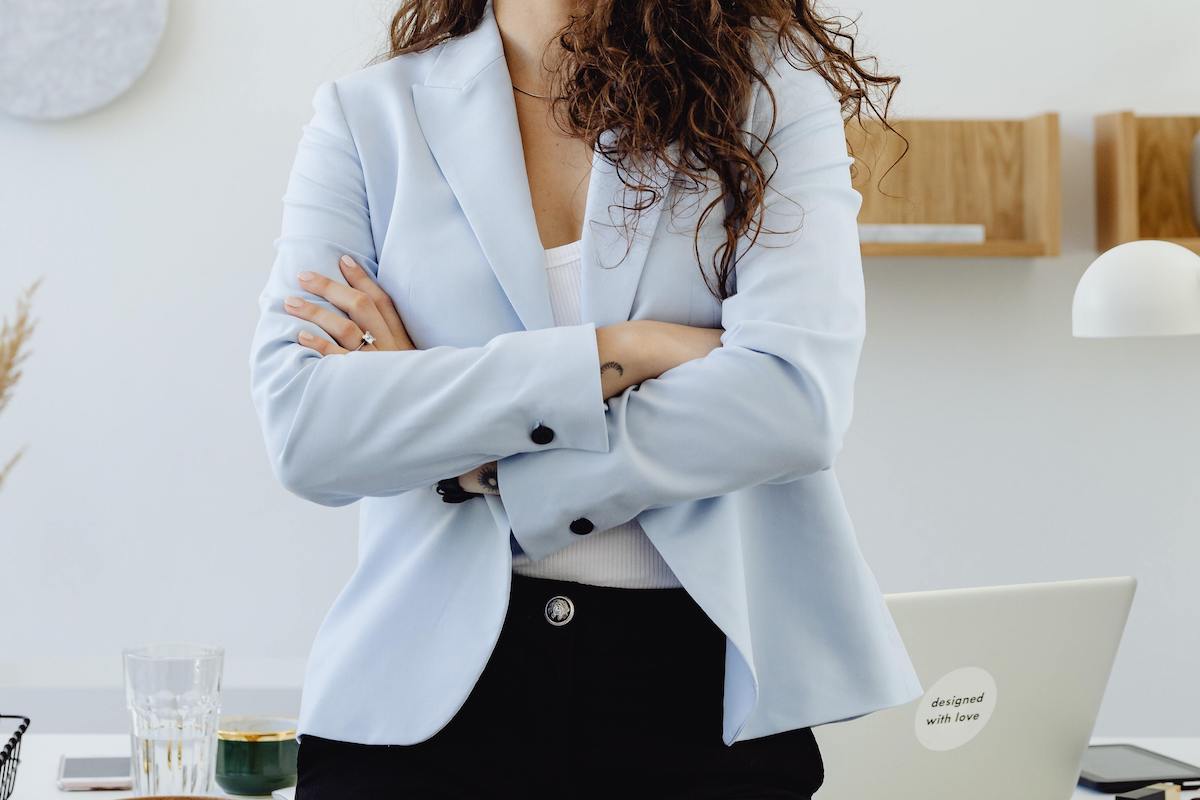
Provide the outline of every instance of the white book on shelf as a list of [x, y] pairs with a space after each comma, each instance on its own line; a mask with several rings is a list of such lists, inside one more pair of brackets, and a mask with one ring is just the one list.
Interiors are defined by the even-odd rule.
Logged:
[[872, 223], [859, 223], [860, 242], [883, 243], [981, 243], [985, 241], [985, 226], [981, 224], [954, 224], [898, 223], [894, 224]]

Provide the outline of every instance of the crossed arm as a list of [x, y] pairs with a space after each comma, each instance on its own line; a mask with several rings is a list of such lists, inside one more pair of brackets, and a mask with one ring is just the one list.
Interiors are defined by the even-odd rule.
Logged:
[[[389, 298], [367, 294], [378, 268], [362, 166], [333, 81], [320, 84], [313, 98], [314, 115], [304, 129], [284, 197], [282, 233], [275, 241], [276, 257], [259, 301], [259, 316], [250, 349], [251, 392], [274, 473], [288, 490], [311, 501], [332, 506], [346, 505], [366, 496], [388, 496], [424, 487], [514, 453], [574, 448], [608, 451], [604, 399], [668, 367], [661, 359], [703, 344], [686, 325], [666, 337], [668, 324], [648, 321], [599, 328], [592, 323], [501, 333], [480, 346], [414, 348]], [[356, 317], [380, 339], [376, 344], [352, 352]], [[539, 443], [529, 434], [540, 423], [557, 432], [550, 442]], [[645, 347], [649, 333], [664, 346]], [[709, 331], [709, 348], [717, 344], [716, 331]]]
[[[416, 349], [391, 298], [365, 269], [349, 255], [342, 255], [337, 264], [345, 282], [308, 270], [298, 273], [299, 286], [325, 302], [312, 302], [296, 295], [285, 296], [283, 306], [287, 313], [318, 326], [326, 336], [317, 336], [304, 329], [298, 332], [298, 343], [315, 351], [323, 357], [337, 356], [357, 351], [382, 352]], [[596, 328], [601, 394], [607, 399], [684, 361], [702, 356], [720, 344], [720, 329], [701, 328], [649, 320], [637, 320]], [[496, 478], [497, 462], [493, 459], [456, 477], [460, 487], [476, 493], [499, 494]], [[363, 335], [368, 331], [373, 333], [369, 343]]]
[[[597, 531], [627, 521], [646, 509], [724, 494], [746, 486], [794, 480], [831, 466], [849, 422], [855, 374], [864, 332], [864, 299], [856, 220], [861, 197], [852, 187], [840, 106], [820, 74], [784, 67], [774, 87], [780, 114], [765, 158], [771, 179], [759, 241], [737, 261], [737, 292], [723, 302], [720, 346], [632, 382], [610, 395], [602, 388], [603, 332], [591, 323], [501, 334], [480, 347], [323, 354], [296, 341], [298, 318], [282, 309], [282, 298], [296, 290], [300, 268], [319, 269], [349, 252], [370, 275], [377, 271], [361, 168], [332, 83], [323, 84], [314, 99], [315, 116], [305, 130], [285, 200], [284, 228], [270, 280], [260, 299], [262, 314], [251, 357], [254, 395], [276, 471], [291, 490], [317, 502], [341, 506], [363, 496], [395, 494], [495, 462], [496, 482], [515, 537], [531, 558], [542, 558], [576, 540], [569, 523], [585, 516]], [[558, 434], [547, 444], [532, 443], [528, 431], [540, 419]], [[475, 408], [468, 418], [443, 419], [446, 408]], [[314, 292], [308, 301], [332, 313], [345, 313]], [[326, 277], [349, 286], [349, 276], [331, 271]]]

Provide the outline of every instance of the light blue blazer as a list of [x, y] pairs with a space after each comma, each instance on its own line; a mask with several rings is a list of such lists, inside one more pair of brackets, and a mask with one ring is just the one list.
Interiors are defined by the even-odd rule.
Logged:
[[[872, 572], [861, 553], [832, 467], [851, 419], [854, 382], [864, 334], [864, 287], [856, 219], [862, 196], [852, 187], [843, 123], [834, 93], [818, 72], [796, 69], [777, 53], [769, 78], [780, 108], [765, 166], [775, 168], [763, 235], [738, 259], [736, 294], [719, 304], [704, 285], [692, 247], [697, 215], [712, 198], [676, 190], [640, 218], [628, 254], [621, 226], [623, 183], [602, 157], [594, 156], [582, 235], [582, 324], [555, 327], [507, 67], [490, 2], [481, 24], [467, 35], [324, 82], [318, 87], [285, 193], [282, 225], [250, 352], [252, 393], [273, 471], [288, 491], [328, 507], [360, 502], [358, 567], [322, 623], [308, 662], [298, 731], [350, 742], [412, 744], [436, 734], [460, 709], [489, 658], [505, 617], [511, 575], [510, 533], [535, 560], [578, 541], [571, 522], [586, 518], [596, 533], [635, 517], [691, 596], [725, 634], [724, 743], [850, 718], [912, 701], [923, 691]], [[296, 342], [298, 331], [321, 329], [284, 311], [284, 296], [304, 293], [295, 274], [311, 269], [341, 280], [336, 260], [345, 252], [359, 259], [392, 297], [418, 350], [321, 356]], [[720, 348], [602, 401], [595, 327], [646, 318], [724, 329]], [[500, 494], [457, 504], [443, 503], [435, 483], [496, 459]], [[719, 207], [705, 223], [700, 254], [707, 270], [723, 235]], [[765, 137], [771, 106], [761, 87], [745, 128]], [[555, 434], [544, 444], [530, 438], [538, 424]]]

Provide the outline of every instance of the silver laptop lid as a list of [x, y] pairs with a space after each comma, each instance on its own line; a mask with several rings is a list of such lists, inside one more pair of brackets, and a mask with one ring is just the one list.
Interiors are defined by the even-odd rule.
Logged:
[[1124, 576], [1014, 585], [889, 594], [886, 601], [926, 692], [919, 700], [853, 720], [814, 727], [827, 774], [815, 800], [860, 800], [869, 796], [911, 800], [1011, 800], [1016, 797], [1068, 800], [1073, 794], [1082, 757], [1088, 744], [1136, 588], [1134, 577]]

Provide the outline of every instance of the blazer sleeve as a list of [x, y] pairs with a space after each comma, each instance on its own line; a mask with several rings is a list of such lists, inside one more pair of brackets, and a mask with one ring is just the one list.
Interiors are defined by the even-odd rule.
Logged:
[[[323, 505], [342, 506], [366, 496], [386, 496], [437, 483], [489, 461], [516, 453], [573, 448], [603, 453], [609, 445], [594, 323], [501, 333], [478, 347], [437, 346], [422, 350], [353, 352], [325, 357], [296, 342], [300, 329], [327, 336], [318, 326], [285, 312], [283, 298], [292, 293], [334, 309], [325, 299], [302, 290], [295, 275], [306, 268], [343, 281], [336, 261], [348, 252], [374, 275], [379, 273], [362, 165], [333, 80], [315, 90], [312, 120], [304, 127], [283, 200], [282, 234], [274, 241], [275, 261], [258, 301], [260, 313], [250, 351], [251, 392], [273, 471], [282, 484], [295, 494]], [[531, 439], [531, 431], [542, 424], [555, 434], [543, 445]]]
[[[516, 454], [497, 461], [499, 493], [514, 537], [532, 559], [541, 559], [578, 539], [569, 526], [582, 517], [597, 532], [633, 519], [643, 510], [720, 495], [757, 484], [787, 482], [832, 467], [851, 419], [854, 383], [865, 332], [865, 300], [857, 216], [863, 198], [852, 186], [841, 107], [830, 85], [819, 74], [784, 65], [771, 84], [779, 106], [777, 123], [760, 158], [770, 178], [761, 235], [736, 263], [736, 293], [722, 302], [722, 346], [609, 399], [606, 418], [610, 447], [605, 453], [574, 450]], [[769, 115], [770, 98], [759, 96], [754, 116]]]

